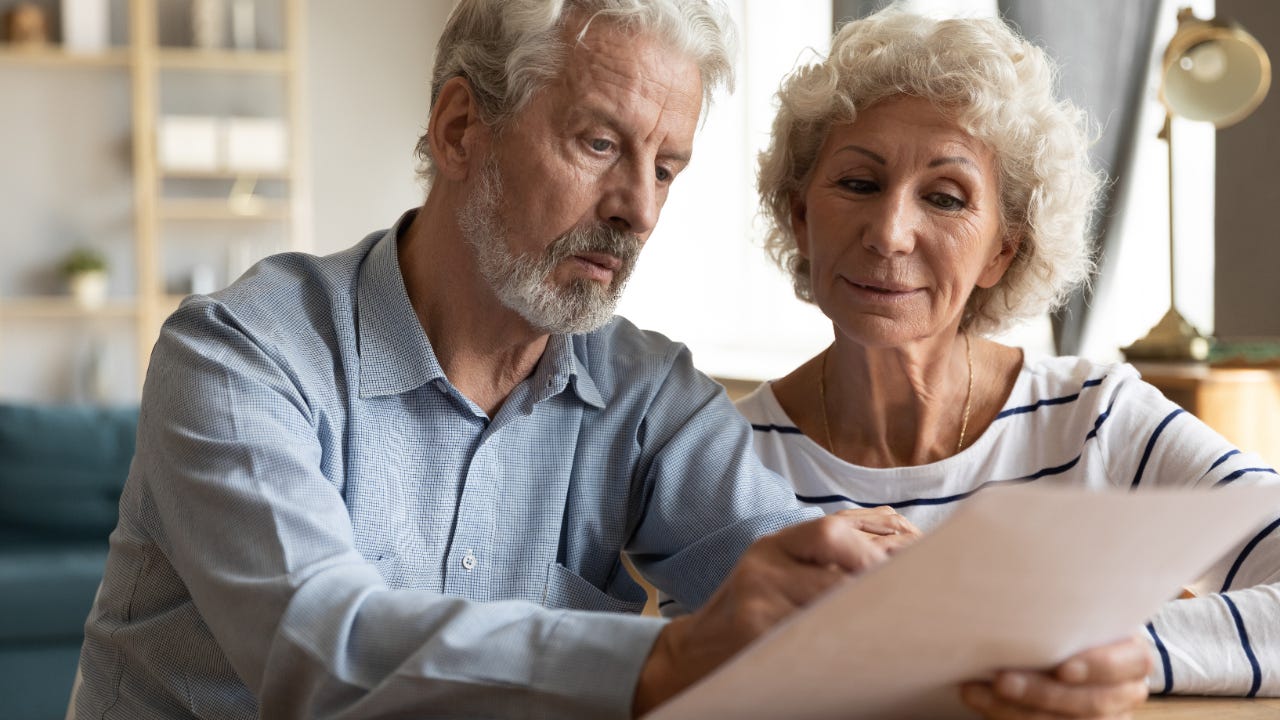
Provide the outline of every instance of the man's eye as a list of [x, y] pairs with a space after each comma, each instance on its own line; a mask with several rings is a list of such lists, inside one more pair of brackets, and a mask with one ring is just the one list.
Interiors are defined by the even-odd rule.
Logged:
[[674, 177], [672, 172], [666, 168], [658, 166], [655, 171], [655, 175], [658, 181], [664, 183], [669, 181]]
[[937, 207], [944, 210], [958, 210], [963, 209], [966, 205], [965, 201], [954, 196], [943, 193], [934, 193], [927, 197], [929, 201]]
[[603, 153], [610, 151], [614, 147], [614, 143], [610, 140], [601, 138], [597, 138], [590, 141], [589, 145], [594, 152]]

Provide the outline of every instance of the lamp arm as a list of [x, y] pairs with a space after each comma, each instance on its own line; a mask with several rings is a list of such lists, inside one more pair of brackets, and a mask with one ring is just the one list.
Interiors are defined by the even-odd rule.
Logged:
[[1166, 141], [1168, 170], [1167, 187], [1168, 191], [1169, 261], [1169, 306], [1176, 309], [1175, 274], [1175, 239], [1174, 208], [1174, 165], [1172, 145], [1172, 112], [1166, 111], [1164, 123], [1157, 137]]

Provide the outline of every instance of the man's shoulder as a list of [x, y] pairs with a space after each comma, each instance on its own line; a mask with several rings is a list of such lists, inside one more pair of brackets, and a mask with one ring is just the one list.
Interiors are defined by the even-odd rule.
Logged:
[[209, 295], [194, 295], [186, 298], [171, 321], [194, 321], [211, 316], [227, 319], [246, 329], [259, 328], [297, 331], [321, 323], [332, 323], [332, 312], [351, 308], [354, 304], [356, 282], [361, 263], [380, 235], [375, 234], [347, 249], [324, 257], [301, 252], [290, 252], [273, 255], [262, 259], [226, 288]]
[[578, 359], [606, 398], [614, 397], [616, 392], [651, 396], [665, 386], [675, 391], [701, 394], [700, 389], [710, 391], [718, 388], [715, 382], [695, 368], [692, 354], [684, 344], [673, 340], [659, 332], [641, 329], [625, 318], [616, 315], [606, 326], [593, 332], [574, 336], [574, 350]]
[[630, 376], [654, 376], [665, 375], [673, 365], [682, 361], [692, 367], [691, 354], [686, 346], [656, 331], [641, 329], [622, 316], [614, 316], [610, 322], [600, 329], [592, 332], [574, 336], [575, 349], [579, 357], [593, 373], [597, 369]]

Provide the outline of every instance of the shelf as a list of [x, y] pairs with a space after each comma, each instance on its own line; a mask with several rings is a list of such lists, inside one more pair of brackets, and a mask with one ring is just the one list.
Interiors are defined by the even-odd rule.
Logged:
[[288, 201], [259, 199], [249, 203], [235, 203], [222, 199], [185, 199], [160, 201], [157, 214], [160, 219], [171, 220], [287, 220], [290, 215]]
[[49, 296], [45, 297], [0, 298], [0, 318], [88, 318], [95, 317], [128, 318], [136, 314], [136, 305], [131, 299], [111, 298], [101, 308], [85, 308], [68, 296]]
[[58, 45], [31, 46], [21, 46], [0, 44], [0, 67], [12, 65], [17, 66], [84, 67], [117, 68], [127, 67], [129, 63], [129, 54], [126, 49], [117, 48], [95, 53], [71, 53]]
[[288, 58], [285, 53], [272, 51], [241, 51], [207, 50], [188, 48], [162, 48], [157, 52], [158, 66], [164, 70], [186, 70], [248, 72], [283, 74], [288, 70]]
[[288, 171], [249, 172], [237, 171], [197, 171], [175, 170], [159, 170], [160, 178], [166, 180], [218, 180], [233, 181], [243, 179], [261, 181], [287, 181], [291, 179]]

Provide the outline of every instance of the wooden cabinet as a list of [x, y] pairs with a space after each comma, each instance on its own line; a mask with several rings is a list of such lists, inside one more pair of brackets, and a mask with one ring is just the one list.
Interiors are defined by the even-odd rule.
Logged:
[[1198, 417], [1240, 449], [1257, 453], [1273, 466], [1280, 467], [1280, 370], [1265, 368], [1226, 368], [1194, 363], [1133, 363], [1144, 379], [1159, 389], [1171, 400]]
[[[115, 4], [113, 46], [102, 52], [73, 55], [56, 44], [35, 48], [0, 45], [0, 74], [44, 89], [65, 85], [52, 125], [23, 127], [0, 140], [0, 147], [52, 145], [91, 122], [104, 128], [95, 142], [111, 147], [89, 162], [127, 166], [109, 169], [132, 181], [131, 203], [125, 223], [126, 248], [114, 248], [113, 291], [105, 306], [86, 310], [73, 302], [50, 280], [24, 283], [24, 278], [52, 276], [62, 251], [50, 249], [45, 255], [11, 252], [10, 244], [57, 246], [52, 237], [30, 237], [32, 227], [58, 229], [58, 222], [19, 223], [26, 236], [0, 234], [0, 255], [29, 266], [0, 278], [0, 376], [0, 398], [59, 400], [64, 393], [26, 388], [12, 373], [14, 364], [38, 365], [44, 352], [51, 370], [41, 379], [53, 387], [66, 359], [40, 345], [39, 337], [94, 332], [117, 342], [127, 335], [135, 400], [161, 323], [190, 289], [198, 264], [207, 267], [217, 259], [216, 286], [228, 284], [249, 262], [272, 252], [309, 249], [311, 212], [302, 67], [305, 50], [304, 0], [258, 0], [256, 12], [262, 20], [259, 50], [199, 49], [190, 47], [190, 2], [166, 0], [128, 0], [127, 5]], [[288, 166], [279, 172], [253, 173], [224, 171], [176, 172], [161, 167], [157, 151], [157, 130], [161, 116], [191, 114], [212, 116], [263, 115], [254, 105], [266, 105], [286, 129]], [[127, 120], [94, 107], [76, 107], [74, 84], [89, 83], [129, 113]], [[4, 216], [57, 217], [63, 209], [41, 206], [5, 205]], [[32, 167], [1, 167], [13, 187]], [[91, 246], [99, 231], [89, 223], [79, 233]], [[62, 167], [41, 168], [42, 177], [57, 177]], [[57, 17], [57, 2], [41, 3], [50, 17]], [[114, 137], [121, 122], [126, 124], [128, 137]], [[84, 116], [58, 123], [58, 114]], [[0, 103], [23, 102], [24, 97], [0, 99]], [[82, 190], [69, 186], [64, 192], [71, 196]], [[242, 246], [235, 263], [226, 259]], [[42, 164], [44, 157], [27, 155]]]

